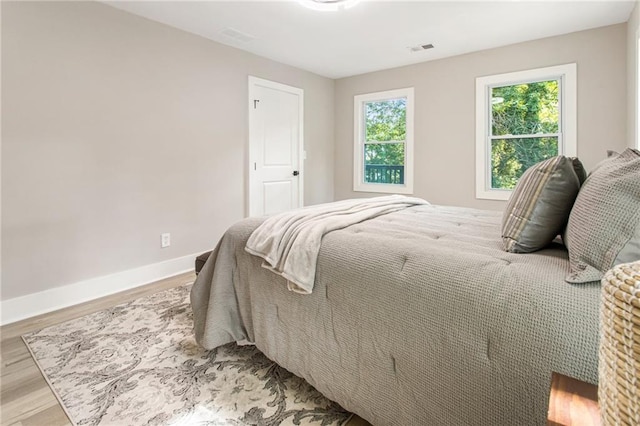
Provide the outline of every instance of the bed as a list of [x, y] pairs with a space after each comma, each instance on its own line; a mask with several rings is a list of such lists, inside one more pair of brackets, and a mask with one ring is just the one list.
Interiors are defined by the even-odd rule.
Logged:
[[371, 219], [324, 235], [317, 260], [315, 282], [311, 295], [288, 291], [287, 280], [262, 267], [262, 259], [245, 252], [246, 241], [265, 218], [247, 218], [228, 229], [198, 276], [191, 293], [197, 342], [209, 349], [234, 341], [254, 343], [267, 357], [306, 380], [326, 396], [375, 425], [545, 425], [551, 377], [553, 371], [595, 384], [598, 378], [598, 314], [600, 287], [598, 282], [575, 285], [563, 281], [570, 267], [565, 247], [555, 243], [541, 251], [525, 255], [505, 252], [500, 237], [501, 212], [431, 205], [418, 205]]

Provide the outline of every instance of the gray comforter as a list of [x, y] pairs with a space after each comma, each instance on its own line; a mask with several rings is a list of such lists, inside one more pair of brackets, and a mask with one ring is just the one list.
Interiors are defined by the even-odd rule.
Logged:
[[559, 244], [533, 254], [513, 254], [502, 251], [499, 212], [427, 205], [413, 207], [326, 234], [318, 258], [314, 293], [304, 296], [287, 290], [286, 280], [261, 267], [262, 260], [244, 251], [246, 240], [263, 219], [246, 219], [229, 229], [198, 276], [191, 293], [197, 341], [208, 349], [233, 341], [250, 341], [277, 363], [306, 380], [331, 399], [376, 425], [546, 425], [550, 378], [553, 371], [593, 383], [597, 383], [597, 363], [599, 283], [572, 285], [562, 280], [568, 271], [567, 251]]

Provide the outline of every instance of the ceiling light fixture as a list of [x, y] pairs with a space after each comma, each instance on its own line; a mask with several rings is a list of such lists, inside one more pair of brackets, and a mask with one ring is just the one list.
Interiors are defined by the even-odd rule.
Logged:
[[299, 0], [300, 3], [306, 7], [314, 10], [323, 11], [336, 11], [350, 8], [354, 6], [362, 0]]

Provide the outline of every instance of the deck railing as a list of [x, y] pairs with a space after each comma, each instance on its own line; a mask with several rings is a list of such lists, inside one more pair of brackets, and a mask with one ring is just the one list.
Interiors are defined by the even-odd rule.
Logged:
[[404, 184], [404, 166], [388, 165], [365, 165], [365, 183]]

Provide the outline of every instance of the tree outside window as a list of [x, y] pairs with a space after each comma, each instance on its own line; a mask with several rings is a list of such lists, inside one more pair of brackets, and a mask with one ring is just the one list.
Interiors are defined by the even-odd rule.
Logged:
[[413, 174], [413, 87], [354, 96], [354, 191], [412, 194]]
[[476, 197], [482, 199], [507, 200], [522, 174], [534, 164], [557, 155], [575, 156], [577, 149], [577, 64], [566, 64], [549, 67], [476, 78]]
[[560, 124], [559, 103], [559, 80], [544, 81], [491, 88], [491, 100], [492, 105], [491, 122], [491, 187], [499, 189], [513, 189], [523, 172], [534, 164], [557, 155]]
[[365, 159], [364, 182], [369, 183], [404, 184], [405, 145], [406, 135], [406, 98], [364, 103], [365, 131], [364, 155]]

